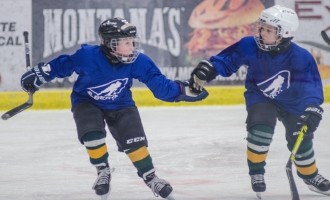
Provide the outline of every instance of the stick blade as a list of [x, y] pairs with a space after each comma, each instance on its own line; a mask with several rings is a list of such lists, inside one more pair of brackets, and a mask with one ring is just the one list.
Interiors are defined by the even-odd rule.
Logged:
[[33, 104], [29, 102], [27, 102], [23, 104], [8, 111], [1, 116], [2, 119], [5, 120], [6, 120], [23, 111], [31, 107]]
[[291, 193], [292, 200], [300, 200], [300, 199], [299, 195], [298, 190], [295, 183], [292, 171], [292, 162], [291, 158], [290, 158], [287, 163], [286, 166], [286, 171], [289, 182], [290, 189]]

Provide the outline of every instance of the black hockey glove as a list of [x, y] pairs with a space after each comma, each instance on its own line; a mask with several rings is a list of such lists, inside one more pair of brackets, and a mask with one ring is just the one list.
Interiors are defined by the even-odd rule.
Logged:
[[317, 106], [310, 106], [306, 108], [304, 112], [300, 117], [300, 119], [297, 123], [297, 124], [300, 129], [303, 125], [307, 125], [308, 129], [306, 135], [312, 134], [316, 130], [319, 125], [319, 124], [322, 119], [323, 110], [321, 107]]
[[190, 86], [193, 92], [197, 92], [195, 93], [202, 91], [206, 82], [209, 82], [216, 78], [217, 74], [216, 70], [210, 62], [206, 60], [202, 60], [202, 62], [201, 60], [193, 71], [192, 71], [190, 79]]
[[200, 101], [204, 99], [208, 96], [208, 92], [204, 89], [201, 90], [203, 91], [199, 91], [196, 93], [191, 90], [189, 81], [181, 82], [183, 81], [176, 81], [179, 85], [181, 94], [177, 97], [176, 102], [183, 101], [191, 102]]
[[21, 78], [21, 86], [24, 91], [31, 93], [33, 93], [38, 90], [41, 85], [51, 80], [50, 76], [49, 78], [49, 73], [50, 69], [49, 65], [45, 65], [44, 63], [39, 63], [39, 64], [35, 66], [30, 70], [23, 74]]

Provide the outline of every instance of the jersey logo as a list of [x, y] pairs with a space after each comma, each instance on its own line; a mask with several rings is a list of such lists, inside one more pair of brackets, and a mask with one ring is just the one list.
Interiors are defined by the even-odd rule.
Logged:
[[87, 92], [93, 99], [98, 100], [113, 100], [117, 98], [119, 93], [121, 92], [126, 85], [128, 81], [128, 78], [124, 78], [126, 79], [118, 79], [108, 83], [99, 86], [87, 88], [88, 91]]
[[284, 71], [281, 71], [272, 77], [262, 82], [257, 84], [259, 88], [263, 93], [265, 96], [270, 98], [273, 99], [286, 89], [288, 89], [290, 86], [290, 71], [286, 70], [282, 70]]

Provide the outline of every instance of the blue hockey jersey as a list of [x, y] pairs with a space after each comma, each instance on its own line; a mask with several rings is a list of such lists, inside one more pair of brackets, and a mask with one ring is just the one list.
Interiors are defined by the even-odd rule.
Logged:
[[70, 76], [74, 72], [79, 75], [73, 87], [71, 95], [71, 102], [73, 106], [80, 102], [90, 102], [103, 109], [114, 110], [136, 105], [132, 97], [131, 89], [134, 78], [145, 84], [151, 90], [155, 97], [164, 101], [172, 102], [179, 96], [180, 92], [179, 85], [175, 82], [166, 78], [160, 71], [155, 64], [149, 57], [142, 53], [141, 52], [134, 63], [114, 65], [110, 64], [109, 60], [102, 52], [100, 46], [96, 45], [89, 45], [85, 44], [72, 55], [63, 55], [50, 61], [50, 78], [62, 78]]
[[320, 105], [324, 102], [323, 92], [323, 88], [319, 72], [315, 61], [311, 54], [306, 50], [293, 43], [290, 46], [286, 51], [273, 55], [269, 52], [263, 51], [259, 49], [253, 37], [245, 37], [236, 43], [225, 49], [218, 54], [210, 58], [210, 61], [221, 76], [227, 77], [236, 72], [243, 65], [247, 65], [247, 72], [245, 84], [246, 91], [244, 95], [247, 107], [253, 104], [264, 102], [270, 102], [276, 104], [287, 111], [294, 114], [301, 114], [308, 105]]

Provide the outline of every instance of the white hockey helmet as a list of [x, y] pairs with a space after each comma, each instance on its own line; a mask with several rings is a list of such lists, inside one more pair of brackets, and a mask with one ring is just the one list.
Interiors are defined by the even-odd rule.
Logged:
[[258, 29], [255, 38], [255, 39], [259, 47], [264, 50], [270, 50], [276, 47], [284, 37], [289, 39], [292, 38], [294, 33], [298, 29], [299, 23], [298, 17], [295, 11], [289, 8], [278, 5], [276, 5], [262, 11], [259, 17], [258, 23], [256, 27], [257, 29], [261, 27], [261, 24], [267, 24], [272, 26], [276, 28], [277, 30], [277, 35], [279, 40], [274, 44], [272, 45], [264, 45]]
[[276, 5], [262, 11], [260, 15], [259, 20], [263, 21], [265, 23], [273, 26], [278, 28], [278, 33], [280, 37], [285, 38], [293, 37], [294, 32], [298, 29], [299, 23], [298, 17], [295, 11], [289, 8], [278, 5]]

